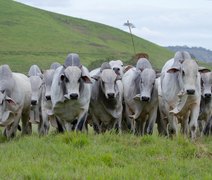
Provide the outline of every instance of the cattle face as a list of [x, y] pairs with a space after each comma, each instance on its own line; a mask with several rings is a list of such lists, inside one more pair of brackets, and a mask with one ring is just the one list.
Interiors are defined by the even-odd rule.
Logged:
[[156, 74], [154, 70], [152, 69], [146, 68], [148, 69], [144, 69], [140, 74], [140, 80], [139, 84], [140, 90], [140, 100], [143, 101], [149, 101], [151, 100], [152, 92], [154, 87], [156, 76]]
[[212, 92], [212, 72], [208, 72], [206, 73], [201, 73], [201, 77], [202, 89], [202, 96], [205, 98], [211, 98], [212, 94], [211, 96]]
[[91, 83], [90, 77], [86, 76], [83, 72], [82, 69], [76, 66], [69, 66], [64, 70], [64, 74], [61, 74], [60, 78], [61, 80], [64, 84], [66, 91], [65, 95], [63, 96], [67, 99], [78, 99], [80, 96], [80, 92], [83, 87], [83, 83]]
[[100, 78], [101, 88], [104, 93], [106, 98], [109, 99], [111, 99], [116, 98], [116, 97], [118, 93], [116, 82], [118, 79], [118, 77], [116, 73], [111, 69], [104, 69], [100, 75]]
[[124, 68], [123, 67], [123, 62], [120, 60], [113, 60], [109, 62], [111, 69], [113, 69], [116, 74], [122, 77], [123, 75]]
[[171, 73], [178, 73], [178, 78], [179, 84], [181, 91], [189, 95], [194, 95], [196, 90], [196, 83], [198, 83], [199, 79], [198, 65], [197, 64], [194, 60], [190, 59], [188, 59], [184, 61], [183, 60], [182, 65], [181, 63], [179, 67], [173, 67], [171, 68], [166, 72]]
[[7, 96], [5, 91], [1, 91], [0, 94], [0, 125], [2, 126], [6, 126], [12, 123], [13, 122], [14, 114], [12, 112], [17, 109], [17, 105], [11, 98]]
[[30, 78], [29, 76], [32, 92], [31, 101], [31, 105], [37, 105], [41, 96], [42, 90], [43, 81], [42, 80], [40, 76], [31, 76]]
[[50, 101], [51, 99], [51, 88], [54, 72], [56, 70], [52, 69], [48, 69], [50, 70], [46, 70], [43, 75], [43, 80], [45, 88], [45, 93], [44, 95], [47, 101]]

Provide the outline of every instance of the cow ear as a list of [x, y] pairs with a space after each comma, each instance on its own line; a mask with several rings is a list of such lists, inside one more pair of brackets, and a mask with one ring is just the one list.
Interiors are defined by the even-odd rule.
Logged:
[[128, 65], [124, 67], [124, 73], [125, 73], [130, 69], [134, 67], [132, 65]]
[[174, 73], [179, 72], [179, 69], [174, 67], [172, 69], [171, 67], [168, 71], [167, 69], [167, 73]]
[[89, 83], [92, 84], [92, 81], [90, 77], [86, 76], [83, 76], [81, 77], [85, 83]]
[[11, 98], [7, 96], [6, 95], [5, 101], [6, 99], [6, 102], [12, 105], [16, 105], [16, 102]]
[[199, 71], [200, 73], [204, 73], [211, 72], [211, 70], [207, 68], [203, 67], [199, 67]]

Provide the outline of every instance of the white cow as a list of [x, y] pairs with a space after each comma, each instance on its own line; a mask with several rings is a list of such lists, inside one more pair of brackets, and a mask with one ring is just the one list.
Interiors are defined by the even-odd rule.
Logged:
[[41, 108], [41, 103], [43, 87], [43, 75], [40, 69], [37, 65], [32, 65], [29, 70], [28, 74], [30, 81], [32, 91], [31, 102], [30, 120], [31, 123], [38, 124], [38, 133], [41, 135], [45, 134], [43, 125], [44, 125], [42, 117]]
[[[212, 72], [204, 68], [202, 69], [200, 69], [201, 75], [202, 92], [200, 108], [200, 113], [199, 120], [200, 120], [203, 122], [199, 124], [201, 130], [201, 125], [203, 126], [202, 129], [204, 131], [200, 131], [203, 132], [205, 134], [209, 135], [211, 132], [210, 128], [212, 124], [211, 124], [212, 108]], [[206, 71], [208, 72], [205, 72]]]
[[52, 106], [53, 114], [56, 116], [58, 124], [58, 130], [61, 131], [74, 129], [77, 130], [82, 130], [86, 119], [90, 101], [91, 93], [91, 84], [90, 86], [91, 81], [88, 70], [83, 66], [80, 67], [76, 66], [66, 66], [68, 67], [61, 66], [55, 70], [51, 88], [51, 94]]
[[29, 78], [23, 74], [19, 73], [13, 73], [10, 69], [8, 65], [4, 65], [0, 66], [0, 126], [4, 126], [5, 128], [4, 135], [8, 138], [15, 136], [17, 128], [18, 128], [20, 119], [22, 120], [22, 134], [30, 134], [31, 132], [31, 125], [29, 122], [30, 105], [31, 99], [31, 88]]
[[152, 69], [151, 65], [147, 59], [143, 58], [140, 58], [135, 68], [132, 68], [125, 73], [122, 80], [124, 88], [124, 99], [126, 110], [126, 116], [131, 122], [131, 129], [134, 133], [142, 135], [145, 133], [152, 134], [154, 124], [156, 120], [158, 105], [158, 96], [157, 89], [156, 72]]
[[200, 74], [198, 71], [198, 67], [197, 63], [189, 57], [187, 52], [177, 52], [178, 57], [182, 57], [177, 59], [176, 58], [168, 60], [161, 71], [160, 85], [159, 89], [162, 91], [158, 94], [160, 95], [159, 101], [159, 105], [161, 117], [162, 124], [164, 124], [164, 130], [166, 130], [168, 123], [168, 131], [170, 136], [177, 133], [177, 122], [181, 122], [182, 132], [187, 135], [190, 129], [191, 136], [192, 140], [196, 135], [197, 123], [197, 119], [199, 115], [200, 103], [201, 95], [200, 78]]
[[[104, 62], [100, 69], [100, 73], [98, 73], [91, 78], [94, 78], [92, 86], [92, 92], [90, 106], [89, 113], [91, 117], [92, 121], [91, 123], [95, 131], [95, 132], [99, 133], [104, 132], [113, 128], [114, 128], [118, 129], [121, 133], [121, 128], [122, 112], [123, 108], [122, 104], [123, 94], [123, 86], [121, 81], [118, 75], [111, 69], [109, 64]], [[95, 74], [92, 71], [91, 74]]]
[[122, 77], [124, 73], [124, 69], [123, 62], [120, 60], [111, 60], [109, 63], [109, 64], [111, 68], [112, 69], [116, 72], [115, 73], [121, 77]]

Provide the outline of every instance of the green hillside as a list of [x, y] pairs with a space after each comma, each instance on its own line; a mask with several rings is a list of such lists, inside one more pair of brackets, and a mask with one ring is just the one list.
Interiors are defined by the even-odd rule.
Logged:
[[[6, 63], [11, 66], [12, 70], [16, 71], [27, 72], [31, 64], [35, 63], [39, 65], [43, 68], [48, 68], [51, 62], [58, 61], [62, 63], [69, 52], [74, 52], [79, 53], [82, 63], [89, 67], [91, 62], [102, 60], [100, 61], [111, 59], [121, 59], [126, 62], [130, 60], [133, 55], [133, 51], [130, 34], [115, 28], [98, 23], [80, 19], [57, 14], [34, 8], [9, 0], [0, 0], [0, 64]], [[144, 52], [149, 54], [151, 60], [156, 67], [161, 67], [164, 61], [173, 56], [173, 54], [166, 49], [138, 37], [134, 36], [134, 39], [137, 52]]]

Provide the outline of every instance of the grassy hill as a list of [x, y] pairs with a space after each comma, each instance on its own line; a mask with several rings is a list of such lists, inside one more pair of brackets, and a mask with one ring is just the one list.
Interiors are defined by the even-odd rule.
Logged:
[[[12, 70], [16, 71], [27, 72], [31, 64], [35, 63], [39, 65], [43, 68], [48, 68], [51, 62], [58, 61], [62, 63], [69, 52], [74, 52], [79, 53], [82, 63], [88, 66], [95, 61], [102, 60], [100, 61], [111, 59], [121, 59], [126, 62], [132, 58], [133, 54], [133, 50], [129, 33], [120, 30], [115, 28], [98, 23], [53, 13], [27, 6], [10, 0], [0, 0], [0, 60], [0, 64], [6, 63], [11, 66]], [[136, 36], [133, 36], [137, 52], [143, 52], [148, 53], [153, 64], [158, 67], [161, 67], [166, 60], [173, 56], [173, 53], [166, 49]]]

